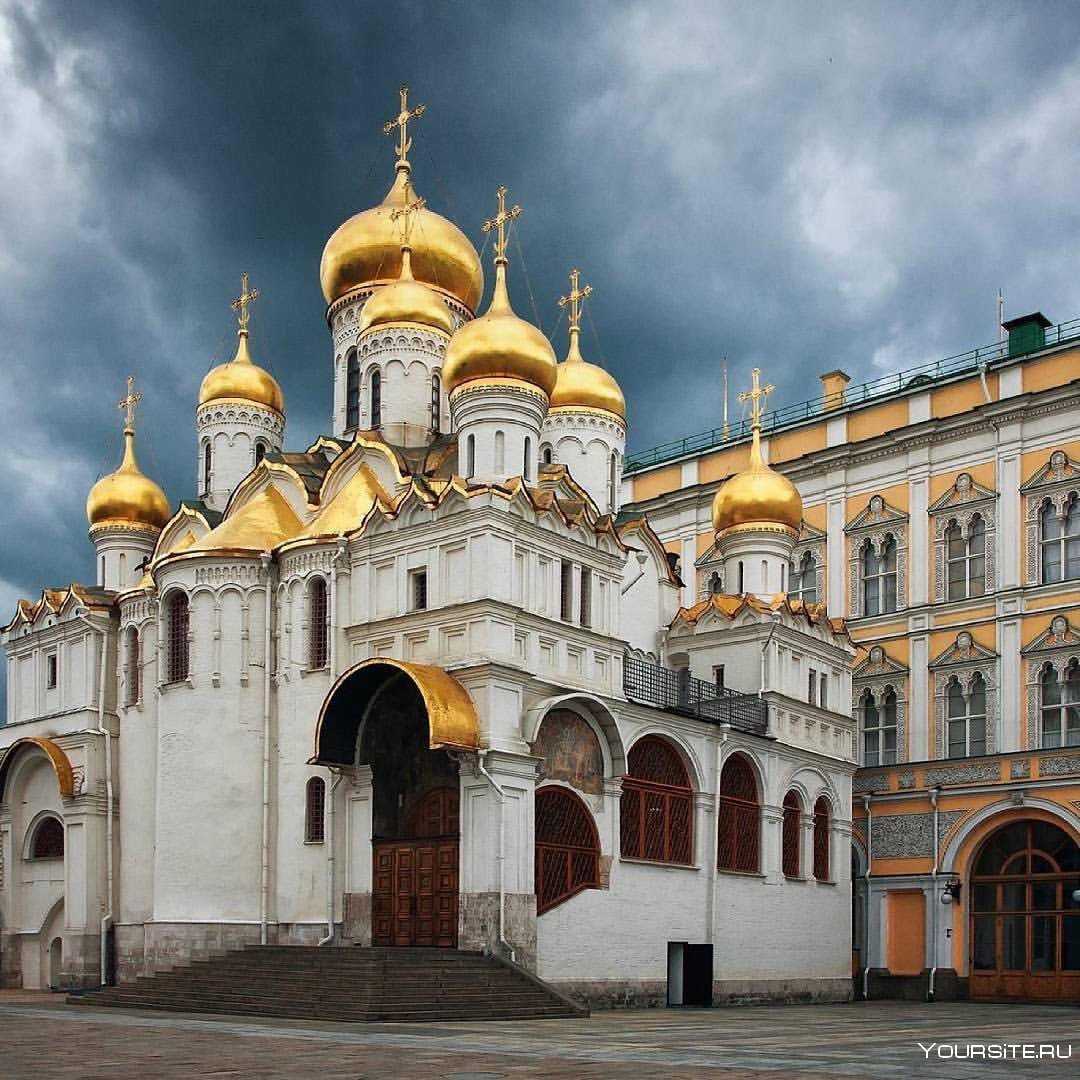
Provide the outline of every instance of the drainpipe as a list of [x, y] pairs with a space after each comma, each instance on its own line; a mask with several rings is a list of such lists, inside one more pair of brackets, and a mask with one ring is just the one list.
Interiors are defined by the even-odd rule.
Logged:
[[497, 860], [498, 864], [499, 914], [499, 943], [510, 955], [511, 962], [516, 962], [515, 948], [505, 939], [505, 883], [504, 866], [505, 862], [504, 845], [504, 811], [505, 793], [503, 789], [487, 770], [484, 764], [484, 757], [492, 751], [477, 751], [477, 762], [480, 773], [487, 779], [496, 795], [499, 807]]
[[869, 998], [870, 944], [870, 883], [872, 859], [872, 823], [871, 794], [867, 793], [862, 797], [867, 824], [866, 834], [867, 850], [866, 870], [864, 874], [865, 892], [864, 930], [865, 936], [866, 961], [863, 972], [863, 997], [866, 1002]]
[[260, 556], [265, 576], [264, 654], [262, 738], [262, 810], [261, 833], [260, 902], [260, 945], [268, 944], [270, 855], [270, 795], [271, 749], [270, 745], [271, 725], [272, 640], [271, 625], [273, 607], [272, 582], [272, 562], [269, 553]]
[[938, 803], [941, 787], [936, 787], [930, 790], [930, 794], [933, 810], [933, 865], [931, 875], [932, 886], [931, 891], [931, 955], [932, 963], [929, 976], [927, 1000], [932, 1003], [935, 999], [935, 985], [937, 966], [937, 881], [939, 870], [939, 807]]
[[107, 635], [105, 630], [95, 624], [85, 615], [80, 614], [76, 617], [100, 636], [101, 648], [97, 709], [97, 732], [104, 740], [106, 790], [106, 891], [105, 910], [100, 923], [100, 982], [102, 986], [107, 985], [107, 935], [113, 921], [114, 863], [113, 847], [114, 827], [114, 788], [112, 770], [111, 734], [104, 723], [107, 651]]
[[327, 846], [327, 934], [317, 942], [319, 946], [329, 945], [334, 938], [335, 862], [334, 848], [335, 794], [338, 786], [342, 779], [342, 772], [330, 767], [331, 780], [326, 817], [326, 829], [325, 842]]

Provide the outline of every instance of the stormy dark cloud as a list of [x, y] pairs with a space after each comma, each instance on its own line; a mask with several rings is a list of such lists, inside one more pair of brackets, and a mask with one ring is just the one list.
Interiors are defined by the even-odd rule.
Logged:
[[302, 445], [329, 425], [330, 356], [316, 271], [324, 240], [348, 214], [380, 199], [391, 178], [392, 149], [380, 130], [404, 81], [430, 109], [416, 129], [416, 187], [476, 239], [500, 182], [524, 205], [511, 281], [516, 308], [554, 330], [567, 269], [578, 264], [595, 288], [585, 353], [616, 372], [630, 400], [633, 450], [713, 426], [719, 411], [718, 361], [727, 355], [735, 384], [760, 363], [786, 404], [814, 395], [817, 373], [839, 365], [858, 381], [994, 339], [994, 293], [1003, 286], [1011, 315], [1040, 308], [1057, 321], [1080, 313], [1077, 281], [1080, 17], [1074, 4], [626, 4], [77, 2], [0, 2], [0, 367], [6, 451], [0, 483], [6, 537], [0, 552], [0, 611], [48, 584], [93, 577], [82, 504], [90, 484], [119, 460], [118, 397], [130, 371], [146, 393], [140, 423], [143, 466], [178, 500], [195, 486], [193, 411], [200, 378], [234, 343], [229, 301], [245, 268], [264, 295], [254, 319], [256, 356], [276, 373], [287, 395], [290, 446]]

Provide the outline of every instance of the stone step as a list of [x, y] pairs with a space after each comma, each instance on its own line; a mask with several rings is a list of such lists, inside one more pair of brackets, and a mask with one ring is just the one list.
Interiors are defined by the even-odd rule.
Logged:
[[189, 965], [70, 1000], [111, 1007], [153, 1008], [206, 1013], [360, 1022], [379, 1020], [416, 1021], [506, 1019], [581, 1015], [585, 1013], [521, 972], [482, 955], [451, 950], [294, 946], [257, 946], [199, 959]]

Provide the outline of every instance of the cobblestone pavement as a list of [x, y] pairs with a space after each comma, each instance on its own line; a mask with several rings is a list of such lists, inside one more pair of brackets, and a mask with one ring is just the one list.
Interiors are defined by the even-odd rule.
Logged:
[[[590, 1019], [424, 1025], [388, 1024], [356, 1025], [295, 1021], [266, 1021], [249, 1017], [216, 1018], [66, 1005], [60, 996], [0, 991], [0, 1076], [6, 1080], [103, 1080], [107, 1078], [273, 1078], [314, 1077], [325, 1080], [440, 1077], [446, 1080], [496, 1080], [538, 1077], [588, 1079], [604, 1077], [675, 1078], [722, 1076], [727, 1080], [781, 1080], [785, 1078], [929, 1078], [947, 1080], [1002, 1076], [1080, 1077], [1080, 1009], [1032, 1005], [916, 1004], [885, 1002], [845, 1005], [598, 1013]], [[1074, 1059], [985, 1061], [927, 1058], [917, 1043], [958, 1044], [1043, 1043], [1067, 1053], [1072, 1039]]]

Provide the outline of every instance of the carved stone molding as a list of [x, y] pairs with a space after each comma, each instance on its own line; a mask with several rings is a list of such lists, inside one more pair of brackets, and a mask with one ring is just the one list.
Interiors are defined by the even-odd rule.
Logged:
[[982, 677], [986, 701], [985, 726], [985, 753], [991, 754], [996, 752], [997, 682], [997, 654], [976, 643], [969, 632], [961, 631], [954, 642], [929, 665], [934, 681], [937, 757], [944, 759], [948, 757], [947, 723], [947, 694], [949, 685], [953, 678], [957, 679], [966, 698], [972, 693], [976, 674]]
[[1074, 661], [1080, 662], [1080, 636], [1063, 615], [1054, 617], [1049, 627], [1021, 651], [1027, 663], [1026, 706], [1027, 730], [1027, 749], [1039, 749], [1042, 745], [1042, 715], [1041, 680], [1044, 669], [1048, 664], [1056, 672], [1058, 679], [1065, 680], [1070, 663]]
[[877, 706], [881, 709], [886, 692], [891, 689], [896, 695], [896, 764], [906, 760], [906, 704], [909, 669], [893, 660], [881, 646], [872, 646], [868, 655], [852, 672], [852, 715], [857, 719], [859, 744], [857, 757], [861, 762], [863, 755], [863, 734], [864, 728], [861, 701], [865, 692], [870, 690]]
[[932, 526], [934, 563], [933, 586], [933, 602], [944, 602], [947, 598], [946, 566], [947, 562], [947, 545], [945, 534], [952, 523], [956, 522], [965, 537], [969, 536], [976, 517], [981, 518], [984, 526], [984, 559], [985, 581], [984, 594], [992, 593], [996, 586], [996, 549], [995, 545], [997, 493], [974, 482], [969, 473], [961, 473], [951, 487], [929, 507]]
[[907, 574], [907, 531], [908, 515], [888, 505], [881, 495], [874, 495], [866, 508], [844, 528], [848, 538], [848, 613], [851, 618], [864, 617], [861, 563], [863, 554], [869, 546], [880, 557], [888, 539], [892, 538], [896, 545], [896, 611], [906, 608]]
[[1070, 498], [1080, 496], [1080, 464], [1070, 459], [1064, 451], [1054, 450], [1047, 461], [1020, 489], [1025, 502], [1024, 526], [1026, 547], [1024, 564], [1025, 574], [1025, 584], [1034, 585], [1041, 583], [1041, 512], [1048, 501], [1061, 518], [1065, 516]]
[[[899, 815], [874, 815], [872, 822], [871, 848], [876, 858], [909, 858], [930, 856], [933, 852], [933, 828], [934, 816], [931, 812]], [[939, 844], [952, 826], [967, 814], [967, 810], [939, 812], [938, 837]]]

